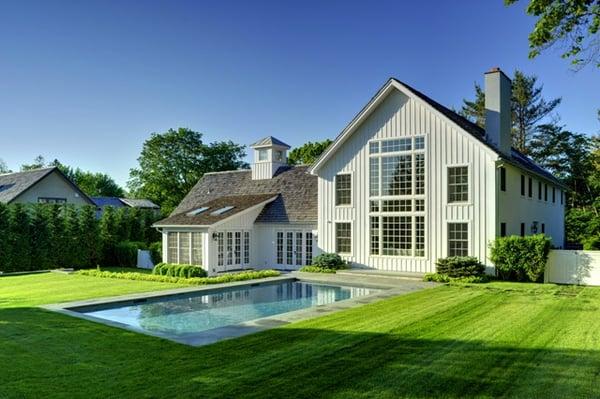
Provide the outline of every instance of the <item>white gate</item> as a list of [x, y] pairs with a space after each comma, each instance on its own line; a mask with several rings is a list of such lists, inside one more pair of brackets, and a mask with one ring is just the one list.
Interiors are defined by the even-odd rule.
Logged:
[[565, 284], [594, 285], [600, 285], [600, 251], [553, 250], [551, 249], [546, 267], [544, 279], [545, 282]]

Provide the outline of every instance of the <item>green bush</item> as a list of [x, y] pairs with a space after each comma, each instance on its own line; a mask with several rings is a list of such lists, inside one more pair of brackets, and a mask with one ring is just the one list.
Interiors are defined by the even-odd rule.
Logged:
[[594, 237], [589, 237], [585, 239], [582, 241], [584, 251], [585, 250], [600, 250], [600, 236], [592, 236]]
[[439, 258], [436, 263], [437, 267], [437, 272], [454, 278], [458, 277], [479, 276], [483, 274], [485, 269], [485, 266], [479, 262], [478, 258], [465, 256], [464, 257], [458, 256], [442, 258]]
[[343, 269], [347, 268], [347, 264], [338, 254], [332, 253], [323, 253], [314, 258], [312, 265], [316, 267], [335, 270]]
[[321, 267], [315, 266], [305, 266], [299, 269], [300, 272], [317, 273], [336, 273], [336, 270], [328, 268]]
[[504, 280], [538, 282], [542, 280], [551, 245], [550, 238], [542, 234], [523, 237], [518, 236], [498, 237], [491, 243], [491, 255], [490, 257], [496, 268], [498, 277]]
[[201, 266], [193, 265], [172, 264], [162, 263], [158, 263], [153, 269], [152, 274], [157, 275], [172, 277], [186, 278], [203, 277], [207, 277], [207, 272]]
[[77, 271], [77, 274], [87, 276], [105, 278], [110, 278], [130, 280], [162, 282], [170, 283], [196, 285], [202, 285], [226, 283], [230, 282], [241, 281], [271, 277], [276, 277], [280, 275], [280, 271], [270, 270], [251, 271], [236, 273], [229, 273], [214, 277], [197, 277], [189, 278], [168, 276], [164, 275], [129, 272], [125, 273], [119, 272], [104, 271], [95, 269], [85, 269]]
[[484, 283], [489, 281], [489, 277], [485, 275], [474, 276], [476, 275], [457, 277], [451, 277], [446, 274], [434, 273], [428, 273], [424, 276], [423, 280], [428, 282], [449, 283]]
[[151, 243], [148, 247], [150, 251], [151, 257], [153, 264], [158, 264], [162, 262], [162, 242], [160, 241], [159, 241]]
[[124, 241], [115, 245], [114, 249], [115, 261], [116, 262], [115, 266], [126, 267], [136, 267], [137, 263], [137, 253], [138, 249], [144, 250], [148, 248], [145, 243], [141, 242]]

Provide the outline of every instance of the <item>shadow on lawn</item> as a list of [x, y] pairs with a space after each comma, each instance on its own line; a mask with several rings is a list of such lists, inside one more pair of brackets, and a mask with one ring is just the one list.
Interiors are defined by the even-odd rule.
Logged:
[[34, 308], [0, 309], [0, 337], [3, 346], [0, 356], [3, 371], [0, 375], [0, 397], [106, 397], [116, 395], [122, 397], [332, 397], [463, 397], [467, 396], [574, 397], [598, 397], [598, 374], [600, 370], [600, 351], [540, 349], [493, 345], [485, 342], [449, 339], [421, 339], [417, 336], [360, 332], [294, 328], [276, 329], [204, 347], [194, 348]]

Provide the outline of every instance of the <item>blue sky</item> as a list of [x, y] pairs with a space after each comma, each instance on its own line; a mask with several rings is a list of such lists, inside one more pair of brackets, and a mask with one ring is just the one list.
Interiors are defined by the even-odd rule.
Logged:
[[592, 134], [600, 130], [595, 110], [600, 107], [600, 72], [592, 66], [574, 74], [554, 50], [534, 60], [527, 59], [527, 37], [534, 21], [523, 13], [524, 3], [507, 9], [500, 0], [402, 2], [396, 1], [359, 2], [341, 1], [264, 2], [260, 1], [155, 1], [4, 1], [0, 3], [0, 156], [13, 170], [40, 154], [83, 169], [108, 173], [124, 185], [146, 138], [153, 132], [162, 132], [171, 127], [187, 127], [204, 133], [206, 141], [227, 140], [245, 144], [271, 134], [295, 147], [306, 141], [334, 138], [391, 75], [410, 84], [448, 107], [460, 107], [462, 98], [473, 95], [473, 82], [482, 82], [485, 70], [497, 65], [510, 74], [517, 68], [540, 77], [546, 97], [562, 96], [563, 102], [557, 111], [570, 130]]

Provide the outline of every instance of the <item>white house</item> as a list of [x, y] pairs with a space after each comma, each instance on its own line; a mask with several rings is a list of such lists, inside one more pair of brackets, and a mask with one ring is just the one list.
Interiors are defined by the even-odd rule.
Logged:
[[169, 217], [155, 225], [163, 230], [164, 260], [169, 262], [201, 264], [212, 273], [249, 267], [294, 269], [309, 263], [319, 252], [337, 252], [357, 267], [406, 272], [432, 272], [437, 258], [456, 255], [473, 255], [489, 266], [489, 243], [501, 235], [544, 233], [550, 236], [555, 247], [562, 248], [564, 240], [564, 187], [556, 178], [511, 147], [510, 79], [496, 67], [485, 74], [486, 126], [484, 130], [399, 80], [391, 79], [383, 86], [312, 166], [291, 167], [286, 164], [288, 145], [270, 136], [252, 145], [255, 160], [251, 170], [206, 174]]

